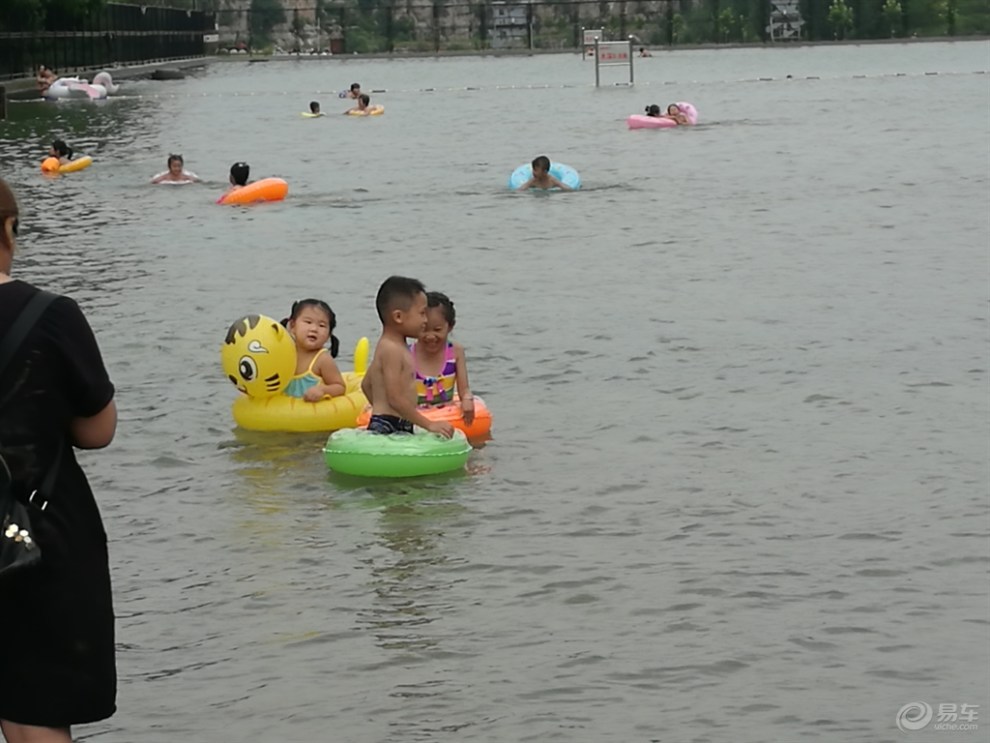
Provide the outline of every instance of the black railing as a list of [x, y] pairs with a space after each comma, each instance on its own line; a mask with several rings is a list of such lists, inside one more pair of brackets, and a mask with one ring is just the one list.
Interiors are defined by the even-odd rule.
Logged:
[[0, 24], [0, 80], [34, 75], [40, 64], [55, 69], [57, 75], [81, 69], [204, 55], [206, 48], [204, 36], [215, 33], [215, 14], [181, 9], [109, 3], [96, 11], [79, 17], [46, 19], [43, 27], [32, 30], [7, 30], [15, 24]]

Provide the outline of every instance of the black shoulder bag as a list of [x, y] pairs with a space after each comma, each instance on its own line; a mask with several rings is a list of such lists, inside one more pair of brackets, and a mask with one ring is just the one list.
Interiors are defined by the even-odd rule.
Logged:
[[[35, 564], [41, 560], [41, 549], [34, 539], [30, 516], [31, 508], [44, 511], [48, 504], [46, 498], [50, 494], [58, 473], [64, 442], [64, 434], [59, 439], [55, 460], [39, 488], [33, 491], [25, 504], [15, 497], [12, 488], [12, 476], [7, 464], [0, 454], [0, 579], [8, 577], [10, 573]], [[0, 377], [5, 371], [17, 350], [51, 303], [57, 296], [40, 290], [28, 303], [0, 343]]]

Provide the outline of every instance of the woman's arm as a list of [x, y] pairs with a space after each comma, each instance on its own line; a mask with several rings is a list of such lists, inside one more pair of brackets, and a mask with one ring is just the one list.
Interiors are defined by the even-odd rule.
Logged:
[[117, 412], [115, 403], [112, 399], [104, 408], [93, 416], [73, 418], [70, 422], [70, 438], [74, 446], [81, 449], [98, 449], [106, 447], [114, 439], [117, 421]]

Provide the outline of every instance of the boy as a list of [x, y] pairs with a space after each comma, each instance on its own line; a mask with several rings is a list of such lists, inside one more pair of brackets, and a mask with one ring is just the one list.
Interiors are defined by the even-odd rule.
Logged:
[[411, 355], [406, 345], [406, 337], [418, 338], [425, 328], [427, 320], [427, 300], [423, 284], [415, 279], [392, 275], [381, 286], [376, 297], [376, 308], [383, 325], [382, 333], [375, 350], [374, 358], [360, 386], [372, 405], [372, 414], [368, 427], [369, 431], [382, 434], [413, 433], [413, 424], [450, 439], [454, 429], [449, 423], [442, 421], [431, 421], [418, 412], [414, 369]]
[[362, 92], [359, 83], [352, 83], [349, 90], [348, 95], [351, 99], [357, 99], [361, 96]]
[[550, 189], [555, 187], [567, 191], [574, 190], [549, 173], [551, 164], [549, 158], [545, 156], [539, 156], [533, 160], [531, 164], [533, 175], [531, 179], [516, 190], [523, 191], [531, 188]]
[[311, 101], [309, 105], [310, 109], [310, 113], [315, 116], [319, 116], [323, 115], [320, 109], [320, 103], [317, 101]]
[[368, 110], [370, 103], [370, 96], [366, 94], [360, 94], [357, 99], [357, 104], [355, 107], [344, 112], [345, 114], [349, 114], [353, 112], [365, 112]]

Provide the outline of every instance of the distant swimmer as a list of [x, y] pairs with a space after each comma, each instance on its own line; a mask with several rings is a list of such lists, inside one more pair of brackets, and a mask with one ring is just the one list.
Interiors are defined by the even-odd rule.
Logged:
[[516, 190], [521, 191], [528, 190], [532, 188], [542, 189], [546, 190], [554, 188], [558, 188], [565, 191], [575, 190], [550, 174], [551, 162], [547, 156], [538, 156], [531, 162], [532, 172], [532, 177], [525, 183], [520, 186]]
[[351, 84], [349, 90], [343, 91], [339, 94], [339, 98], [348, 98], [358, 100], [362, 93], [360, 84], [355, 82]]
[[36, 83], [40, 94], [44, 94], [50, 86], [57, 78], [55, 74], [48, 68], [44, 65], [40, 65], [36, 79]]
[[184, 162], [182, 154], [169, 154], [167, 162], [168, 170], [154, 177], [150, 182], [154, 184], [165, 183], [185, 183], [200, 182], [201, 179], [195, 174], [184, 169]]
[[642, 57], [651, 57], [653, 56], [651, 52], [650, 51], [645, 49], [645, 47], [640, 47], [639, 50], [639, 56]]
[[324, 116], [327, 114], [321, 112], [320, 102], [316, 101], [311, 101], [309, 105], [309, 116], [313, 117]]
[[667, 108], [667, 113], [659, 117], [669, 119], [674, 121], [679, 125], [690, 125], [690, 122], [685, 114], [681, 110], [677, 104], [670, 104]]
[[49, 157], [58, 158], [60, 166], [67, 164], [72, 160], [73, 154], [73, 150], [61, 139], [53, 140], [49, 153]]
[[231, 166], [230, 170], [229, 181], [231, 186], [224, 195], [228, 194], [241, 188], [247, 185], [250, 172], [250, 166], [244, 162], [237, 162]]

